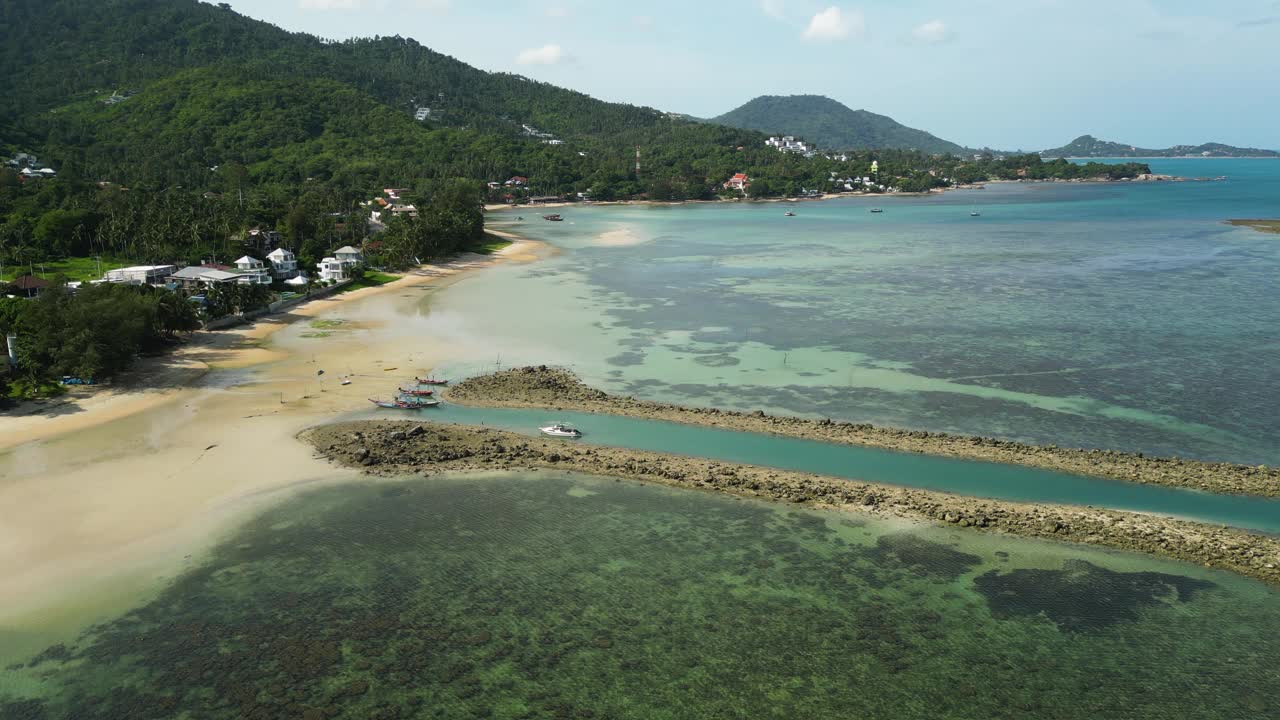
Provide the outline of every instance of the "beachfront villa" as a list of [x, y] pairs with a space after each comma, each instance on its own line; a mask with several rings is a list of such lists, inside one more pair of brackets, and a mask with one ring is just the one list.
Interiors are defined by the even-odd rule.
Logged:
[[731, 189], [743, 191], [750, 185], [750, 180], [746, 173], [737, 173], [722, 186], [726, 189]]
[[351, 246], [345, 246], [334, 252], [334, 257], [338, 260], [351, 266], [356, 266], [363, 265], [364, 260], [361, 251]]
[[236, 272], [242, 284], [255, 284], [270, 285], [272, 281], [272, 274], [266, 267], [265, 262], [246, 255], [235, 261]]
[[326, 257], [316, 264], [320, 281], [325, 283], [338, 282], [347, 279], [347, 270], [350, 266], [346, 264], [334, 257]]
[[287, 280], [300, 276], [297, 259], [294, 253], [283, 248], [277, 248], [266, 256], [271, 265], [271, 273], [276, 279]]

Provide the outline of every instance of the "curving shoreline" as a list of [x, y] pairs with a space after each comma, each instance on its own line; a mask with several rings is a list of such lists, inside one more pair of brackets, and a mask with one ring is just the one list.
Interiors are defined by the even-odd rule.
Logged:
[[405, 474], [484, 470], [530, 470], [551, 469], [622, 478], [840, 510], [960, 526], [983, 531], [1088, 544], [1162, 556], [1224, 570], [1280, 585], [1280, 537], [1252, 534], [1242, 530], [1144, 514], [1085, 507], [1021, 503], [984, 499], [645, 451], [581, 445], [486, 428], [405, 421], [357, 421], [313, 427], [299, 435], [332, 461], [373, 475], [400, 476]]
[[705, 408], [698, 408], [613, 396], [583, 384], [571, 371], [542, 366], [513, 369], [467, 379], [446, 390], [446, 399], [473, 406], [569, 410], [620, 415], [893, 450], [1028, 466], [1139, 483], [1201, 490], [1226, 494], [1280, 497], [1280, 468], [1155, 457], [1117, 451], [1043, 446], [1000, 439], [878, 427], [869, 424], [808, 419]]

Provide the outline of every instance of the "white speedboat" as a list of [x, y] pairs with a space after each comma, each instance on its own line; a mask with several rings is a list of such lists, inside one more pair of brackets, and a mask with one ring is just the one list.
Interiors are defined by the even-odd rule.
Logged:
[[554, 437], [573, 438], [579, 438], [583, 435], [579, 430], [563, 423], [558, 422], [551, 425], [539, 428], [542, 434]]

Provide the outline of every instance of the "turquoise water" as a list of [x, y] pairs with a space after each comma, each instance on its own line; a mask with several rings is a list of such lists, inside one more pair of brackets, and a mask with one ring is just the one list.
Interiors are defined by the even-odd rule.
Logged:
[[267, 513], [213, 551], [208, 561], [177, 579], [152, 602], [0, 672], [0, 716], [8, 720], [119, 720], [123, 718], [496, 718], [766, 718], [1133, 718], [1262, 719], [1280, 710], [1280, 606], [1275, 590], [1226, 574], [1132, 555], [876, 521], [855, 515], [808, 511], [693, 491], [553, 473], [442, 478], [338, 487], [317, 491]]
[[[702, 457], [966, 495], [1017, 501], [1089, 505], [1172, 516], [1280, 534], [1280, 500], [1214, 494], [1109, 480], [1019, 466], [931, 456], [615, 416], [571, 412], [473, 408], [450, 404], [427, 418], [435, 421], [488, 426], [532, 435], [550, 420], [563, 420], [585, 431], [581, 442]], [[390, 413], [361, 415], [386, 419]]]
[[490, 220], [553, 244], [563, 252], [544, 263], [502, 267], [467, 280], [425, 303], [426, 327], [437, 341], [481, 348], [450, 369], [455, 375], [526, 363], [562, 363], [605, 390], [659, 400], [823, 417], [1070, 445], [1280, 465], [1280, 341], [1274, 320], [1280, 316], [1280, 237], [1222, 224], [1227, 217], [1280, 217], [1280, 162], [1254, 160], [1152, 161], [1156, 172], [1230, 177], [1226, 182], [1137, 184], [1007, 184], [937, 196], [845, 199], [814, 203], [566, 208], [564, 224], [494, 213]]

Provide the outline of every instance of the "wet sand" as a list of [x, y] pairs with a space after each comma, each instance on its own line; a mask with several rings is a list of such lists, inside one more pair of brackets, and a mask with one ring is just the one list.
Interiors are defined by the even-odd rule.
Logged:
[[402, 476], [407, 474], [473, 470], [552, 469], [639, 480], [853, 512], [947, 524], [981, 531], [1076, 542], [1162, 556], [1230, 571], [1280, 585], [1280, 538], [1184, 520], [1089, 507], [1020, 503], [978, 498], [645, 451], [580, 445], [560, 440], [530, 437], [486, 428], [411, 422], [368, 421], [330, 424], [310, 430], [302, 436], [330, 458], [344, 466], [377, 475]]
[[[0, 449], [0, 507], [10, 509], [0, 527], [0, 646], [62, 627], [67, 616], [85, 617], [79, 607], [92, 597], [95, 611], [105, 616], [128, 607], [188, 565], [247, 516], [308, 486], [352, 479], [353, 474], [337, 473], [295, 437], [303, 429], [342, 414], [368, 409], [367, 397], [393, 391], [396, 384], [451, 359], [452, 348], [403, 342], [402, 323], [412, 320], [423, 297], [477, 270], [501, 261], [529, 262], [547, 250], [539, 243], [520, 241], [491, 256], [467, 256], [419, 271], [391, 284], [321, 301], [237, 330], [206, 334], [183, 350], [198, 366], [172, 377], [173, 387], [151, 390], [122, 389], [81, 413], [58, 417], [3, 418], [7, 449]], [[361, 331], [338, 330], [321, 339], [302, 339], [306, 319], [343, 319]], [[24, 423], [22, 442], [11, 442], [9, 422]], [[340, 386], [337, 376], [350, 374], [352, 385]]]
[[801, 419], [793, 417], [687, 407], [611, 395], [587, 386], [568, 370], [543, 366], [520, 368], [471, 378], [447, 390], [449, 399], [473, 406], [575, 410], [612, 414], [882, 448], [899, 451], [1016, 464], [1113, 479], [1239, 495], [1280, 496], [1280, 468], [1155, 457], [1109, 450], [1062, 448], [999, 439], [877, 427], [870, 424]]

